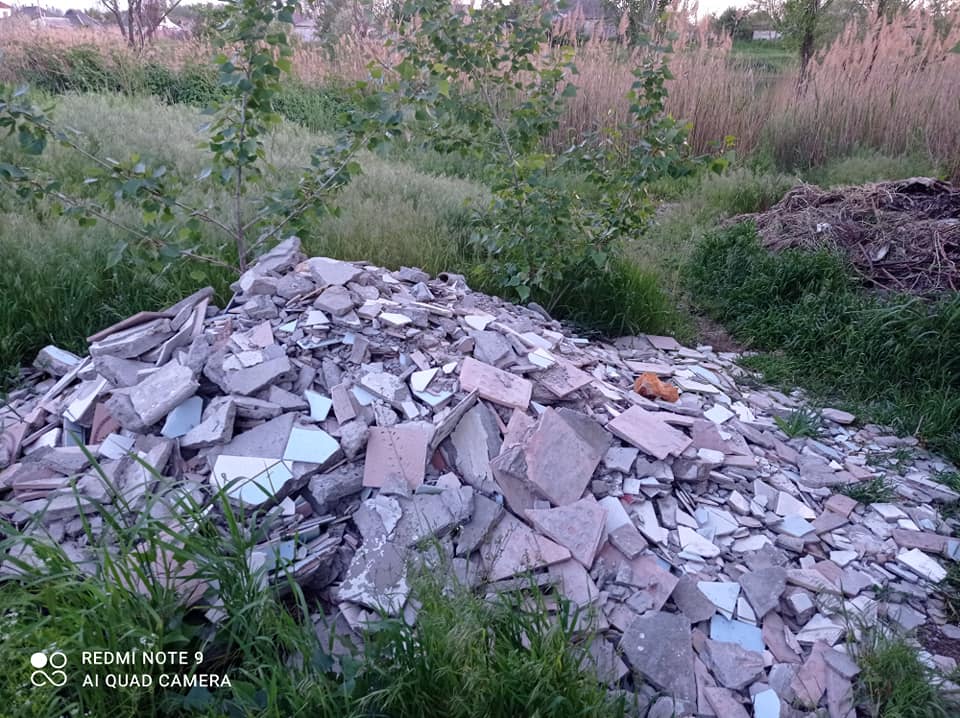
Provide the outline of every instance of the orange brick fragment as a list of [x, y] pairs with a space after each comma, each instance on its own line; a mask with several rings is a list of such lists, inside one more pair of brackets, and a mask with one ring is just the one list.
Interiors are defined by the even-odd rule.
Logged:
[[676, 402], [680, 396], [677, 387], [671, 384], [661, 381], [655, 373], [649, 372], [645, 372], [635, 380], [634, 387], [635, 392], [646, 398], [651, 399], [659, 398], [669, 402]]

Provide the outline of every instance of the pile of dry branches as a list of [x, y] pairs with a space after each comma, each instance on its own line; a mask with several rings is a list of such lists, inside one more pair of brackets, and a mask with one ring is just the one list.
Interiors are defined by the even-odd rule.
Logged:
[[931, 298], [960, 289], [960, 188], [932, 178], [913, 178], [904, 180], [825, 190], [809, 185], [796, 186], [776, 205], [766, 212], [736, 218], [753, 220], [765, 246], [775, 251], [789, 248], [832, 249], [844, 255], [867, 286], [888, 292], [903, 292]]

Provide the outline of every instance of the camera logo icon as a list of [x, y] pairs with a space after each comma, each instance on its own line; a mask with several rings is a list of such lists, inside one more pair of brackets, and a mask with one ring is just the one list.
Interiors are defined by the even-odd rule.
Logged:
[[[62, 651], [55, 651], [48, 656], [45, 652], [34, 652], [30, 658], [30, 664], [35, 670], [31, 674], [30, 680], [33, 686], [38, 687], [46, 685], [61, 687], [67, 682], [67, 675], [62, 669], [66, 666], [68, 658]], [[53, 670], [44, 670], [49, 668]]]

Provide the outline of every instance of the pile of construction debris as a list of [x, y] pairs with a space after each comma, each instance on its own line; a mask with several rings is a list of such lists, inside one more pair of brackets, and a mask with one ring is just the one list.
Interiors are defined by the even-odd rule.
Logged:
[[960, 290], [960, 188], [937, 179], [916, 177], [902, 180], [826, 190], [807, 184], [796, 186], [778, 203], [765, 212], [735, 217], [730, 222], [754, 221], [765, 246], [775, 250], [798, 248], [811, 250], [828, 249], [837, 252], [848, 261], [865, 286], [889, 292], [906, 293], [932, 298]]
[[[435, 561], [442, 549], [453, 578], [488, 591], [533, 583], [580, 606], [600, 633], [591, 650], [603, 679], [652, 703], [650, 716], [780, 717], [813, 715], [852, 716], [857, 666], [844, 638], [879, 620], [960, 640], [936, 591], [960, 549], [937, 505], [960, 497], [931, 477], [947, 463], [840, 410], [823, 409], [820, 437], [789, 440], [774, 420], [798, 407], [797, 399], [771, 390], [738, 388], [735, 355], [685, 348], [666, 336], [636, 336], [606, 344], [573, 337], [537, 307], [521, 308], [469, 290], [462, 277], [304, 257], [291, 237], [239, 278], [229, 307], [215, 309], [206, 290], [160, 313], [141, 313], [90, 338], [89, 356], [81, 358], [50, 346], [36, 362], [51, 377], [17, 393], [0, 415], [0, 517], [60, 542], [81, 567], [90, 560], [88, 532], [103, 529], [96, 502], [143, 508], [151, 497], [186, 487], [204, 502], [221, 490], [246, 511], [260, 511], [275, 527], [250, 560], [262, 568], [291, 573], [331, 607], [321, 630], [355, 631], [381, 611], [416, 619], [409, 574], [418, 560]], [[897, 502], [861, 505], [838, 491], [843, 486], [876, 478], [875, 459], [911, 449], [913, 465], [894, 479]], [[182, 581], [177, 588], [216, 621], [216, 588]], [[925, 661], [947, 671], [956, 665], [953, 657], [923, 653]], [[109, 482], [101, 480], [76, 441], [95, 455]], [[26, 547], [17, 560], [39, 561]], [[0, 574], [17, 572], [8, 559]]]

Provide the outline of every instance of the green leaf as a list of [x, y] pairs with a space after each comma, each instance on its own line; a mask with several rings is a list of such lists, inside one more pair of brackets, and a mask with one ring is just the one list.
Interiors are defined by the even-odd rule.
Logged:
[[32, 155], [41, 155], [46, 147], [46, 135], [40, 131], [33, 131], [29, 128], [25, 126], [21, 126], [18, 131], [18, 139], [21, 149], [26, 153]]
[[111, 250], [108, 254], [106, 261], [107, 268], [111, 268], [117, 265], [122, 259], [128, 247], [127, 243], [124, 241], [119, 241]]

